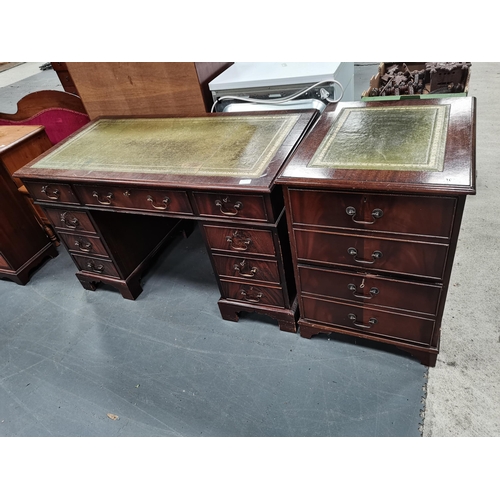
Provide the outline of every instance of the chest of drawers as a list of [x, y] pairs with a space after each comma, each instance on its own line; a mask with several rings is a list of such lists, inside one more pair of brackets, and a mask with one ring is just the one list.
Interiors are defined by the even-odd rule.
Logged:
[[194, 193], [196, 211], [202, 218], [200, 223], [221, 293], [221, 298], [218, 303], [223, 319], [238, 321], [238, 314], [242, 311], [262, 313], [277, 319], [281, 330], [296, 332], [297, 308], [296, 294], [290, 248], [288, 242], [286, 220], [282, 193], [279, 187], [268, 194], [250, 197], [236, 193], [208, 193], [203, 196], [199, 193]]
[[335, 332], [391, 344], [409, 352], [424, 364], [434, 367], [439, 349], [442, 317], [466, 196], [475, 192], [475, 102], [472, 97], [453, 100], [405, 101], [386, 103], [348, 103], [327, 109], [312, 132], [299, 147], [276, 182], [284, 185], [300, 309], [300, 335], [309, 338], [318, 333]]

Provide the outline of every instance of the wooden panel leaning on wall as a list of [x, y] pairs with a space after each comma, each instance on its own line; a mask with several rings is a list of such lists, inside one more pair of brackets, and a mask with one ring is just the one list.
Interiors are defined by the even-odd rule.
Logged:
[[174, 62], [144, 62], [136, 63], [130, 62], [92, 63], [68, 62], [65, 63], [72, 81], [91, 119], [101, 116], [121, 116], [170, 115], [174, 114], [193, 115], [209, 112], [212, 102], [207, 84], [232, 64], [228, 62]]

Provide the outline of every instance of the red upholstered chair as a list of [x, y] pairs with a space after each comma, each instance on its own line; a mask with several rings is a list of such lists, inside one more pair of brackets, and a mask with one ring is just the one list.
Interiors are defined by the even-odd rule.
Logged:
[[[54, 145], [75, 132], [90, 121], [82, 102], [78, 96], [64, 92], [52, 90], [45, 90], [32, 93], [25, 96], [17, 103], [18, 111], [13, 114], [0, 113], [0, 125], [13, 125], [17, 126], [28, 125], [41, 125], [45, 127], [45, 132], [50, 142]], [[24, 185], [17, 179], [18, 190], [27, 197], [37, 219], [51, 239], [57, 244], [57, 237], [50, 223], [41, 209], [33, 203]]]
[[17, 105], [18, 109], [16, 113], [12, 114], [0, 113], [0, 125], [43, 125], [47, 135], [52, 143], [54, 145], [74, 132], [90, 121], [82, 102], [78, 96], [64, 92], [52, 90], [45, 90], [32, 93], [27, 95], [20, 100]]

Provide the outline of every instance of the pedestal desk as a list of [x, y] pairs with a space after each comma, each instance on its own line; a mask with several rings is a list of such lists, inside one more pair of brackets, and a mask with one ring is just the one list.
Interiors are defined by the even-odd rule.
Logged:
[[17, 190], [23, 185], [16, 179], [11, 178], [15, 171], [48, 149], [51, 145], [43, 127], [39, 126], [0, 126], [0, 278], [6, 278], [19, 284], [24, 285], [29, 281], [31, 272], [47, 258], [57, 257], [57, 250], [42, 227], [32, 206], [29, 199]]
[[300, 335], [310, 338], [317, 333], [335, 332], [391, 344], [409, 352], [426, 365], [434, 366], [439, 349], [441, 323], [466, 195], [475, 194], [475, 99], [467, 97], [448, 99], [341, 103], [326, 109], [312, 131], [302, 142], [276, 181], [284, 190], [300, 309]]
[[221, 293], [219, 308], [224, 319], [238, 321], [238, 313], [242, 311], [258, 312], [276, 318], [282, 330], [296, 332], [297, 303], [282, 192], [274, 183], [277, 173], [316, 118], [316, 111], [295, 112], [214, 114], [195, 117], [127, 117], [99, 118], [51, 150], [44, 156], [17, 172], [32, 196], [45, 210], [78, 267], [77, 276], [85, 288], [94, 290], [99, 282], [115, 286], [127, 299], [135, 299], [141, 292], [140, 277], [147, 263], [183, 220], [199, 220]]

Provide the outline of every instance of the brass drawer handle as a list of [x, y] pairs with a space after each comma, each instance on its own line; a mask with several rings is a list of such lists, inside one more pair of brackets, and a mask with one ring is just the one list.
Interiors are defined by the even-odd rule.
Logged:
[[260, 302], [261, 297], [262, 298], [263, 294], [262, 292], [258, 292], [254, 290], [252, 288], [247, 291], [241, 289], [239, 293], [243, 296], [246, 301], [256, 303]]
[[236, 273], [243, 277], [248, 278], [253, 278], [257, 272], [258, 269], [255, 267], [253, 267], [247, 271], [245, 270], [245, 266], [248, 270], [249, 267], [244, 259], [240, 264], [235, 264], [233, 269], [237, 272]]
[[383, 212], [381, 209], [377, 208], [373, 210], [371, 216], [372, 214], [373, 220], [371, 221], [364, 221], [356, 220], [355, 217], [356, 213], [357, 213], [355, 208], [351, 206], [350, 206], [346, 208], [346, 211], [347, 215], [351, 216], [351, 217], [353, 221], [354, 222], [358, 224], [363, 224], [370, 225], [375, 223], [377, 219], [381, 218], [383, 216]]
[[79, 238], [74, 243], [75, 246], [80, 250], [84, 252], [90, 252], [92, 247], [92, 243], [90, 241]]
[[378, 322], [376, 318], [373, 318], [373, 317], [369, 319], [369, 325], [362, 324], [357, 322], [357, 316], [353, 313], [349, 313], [348, 316], [349, 320], [351, 320], [355, 326], [360, 328], [369, 329]]
[[41, 187], [41, 192], [46, 195], [49, 199], [54, 200], [59, 200], [60, 196], [60, 191], [56, 188], [54, 188], [50, 193], [50, 187], [49, 185], [45, 185]]
[[235, 231], [232, 236], [226, 236], [226, 242], [230, 243], [230, 247], [234, 250], [241, 251], [246, 251], [252, 242], [251, 238], [246, 237]]
[[165, 210], [167, 209], [170, 202], [170, 200], [168, 196], [165, 196], [162, 201], [162, 206], [159, 206], [155, 205], [153, 197], [150, 195], [148, 195], [147, 199], [148, 203], [149, 201], [153, 207], [154, 208], [158, 210]]
[[79, 221], [77, 217], [67, 218], [67, 212], [62, 212], [60, 218], [61, 222], [68, 228], [71, 229], [75, 229], [79, 226]]
[[96, 265], [94, 261], [89, 261], [86, 266], [88, 270], [100, 274], [102, 274], [104, 270], [104, 266], [102, 264], [98, 265]]
[[220, 211], [223, 215], [233, 216], [238, 215], [239, 209], [240, 211], [243, 207], [243, 206], [242, 202], [238, 201], [233, 204], [233, 207], [234, 211], [228, 211], [228, 210], [225, 205], [230, 202], [228, 197], [227, 197], [220, 200], [216, 200], [215, 203], [216, 206], [219, 207]]
[[357, 289], [356, 285], [355, 285], [351, 283], [349, 284], [348, 285], [348, 290], [352, 292], [354, 297], [365, 299], [372, 299], [375, 295], [379, 294], [379, 289], [375, 287], [373, 287], [369, 290], [370, 295], [358, 294], [356, 293]]
[[354, 261], [358, 263], [367, 264], [374, 264], [376, 260], [382, 257], [383, 255], [381, 251], [377, 250], [374, 251], [371, 256], [372, 256], [373, 260], [371, 261], [364, 260], [356, 258], [357, 254], [357, 250], [355, 248], [351, 247], [350, 247], [347, 251], [349, 255], [353, 256]]
[[111, 199], [113, 198], [113, 194], [110, 192], [104, 197], [106, 198], [105, 200], [101, 200], [97, 191], [93, 191], [92, 196], [96, 198], [99, 204], [100, 203], [102, 205], [111, 205]]

